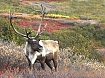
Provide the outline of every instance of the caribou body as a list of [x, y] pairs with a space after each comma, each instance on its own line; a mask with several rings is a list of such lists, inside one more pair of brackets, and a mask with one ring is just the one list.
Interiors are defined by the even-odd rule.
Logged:
[[52, 71], [53, 68], [51, 64], [51, 59], [53, 61], [55, 69], [56, 72], [57, 70], [57, 62], [58, 58], [59, 46], [57, 41], [51, 40], [40, 40], [38, 43], [36, 42], [38, 40], [32, 41], [32, 44], [29, 43], [31, 42], [26, 42], [25, 49], [24, 49], [27, 60], [28, 59], [30, 70], [32, 66], [33, 68], [36, 61], [37, 62], [41, 63], [41, 66], [44, 71], [45, 69], [45, 63], [49, 66]]
[[30, 69], [33, 69], [35, 62], [37, 62], [41, 63], [41, 66], [44, 71], [45, 69], [45, 63], [46, 63], [52, 71], [53, 68], [51, 64], [51, 62], [52, 60], [55, 68], [55, 71], [57, 71], [57, 64], [58, 56], [59, 48], [58, 41], [50, 40], [40, 40], [40, 34], [43, 32], [40, 32], [40, 30], [42, 23], [45, 12], [45, 9], [41, 3], [40, 7], [41, 5], [41, 11], [40, 11], [42, 14], [41, 22], [40, 23], [37, 33], [35, 37], [29, 37], [29, 34], [33, 33], [31, 32], [33, 31], [27, 32], [26, 30], [26, 35], [21, 33], [15, 29], [14, 25], [12, 23], [12, 17], [13, 19], [12, 14], [14, 14], [10, 12], [9, 19], [10, 17], [10, 24], [14, 31], [18, 34], [22, 36], [26, 39], [26, 44], [24, 50], [25, 55], [28, 61]]

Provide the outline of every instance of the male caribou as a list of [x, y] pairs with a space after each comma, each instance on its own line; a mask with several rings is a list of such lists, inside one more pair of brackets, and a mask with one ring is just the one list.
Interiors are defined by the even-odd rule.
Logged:
[[42, 32], [40, 32], [40, 30], [44, 16], [45, 12], [45, 6], [44, 8], [42, 4], [39, 6], [41, 6], [41, 10], [40, 11], [42, 14], [41, 22], [40, 23], [37, 33], [35, 37], [31, 37], [28, 35], [32, 33], [32, 31], [28, 32], [26, 30], [26, 34], [21, 33], [18, 31], [17, 30], [12, 23], [13, 16], [11, 15], [14, 14], [10, 12], [9, 16], [10, 22], [11, 27], [12, 27], [15, 32], [16, 33], [20, 35], [26, 39], [26, 42], [24, 50], [25, 55], [28, 61], [30, 70], [34, 68], [34, 66], [35, 62], [39, 62], [40, 63], [43, 70], [45, 70], [45, 62], [51, 70], [52, 72], [53, 68], [51, 64], [51, 62], [52, 60], [55, 68], [55, 71], [57, 71], [58, 60], [58, 56], [59, 48], [58, 41], [50, 40], [40, 40], [40, 36]]

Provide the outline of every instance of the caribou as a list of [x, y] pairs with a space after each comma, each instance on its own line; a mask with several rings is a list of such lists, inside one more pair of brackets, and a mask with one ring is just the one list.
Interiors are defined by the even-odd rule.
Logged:
[[[32, 37], [28, 36], [34, 31], [29, 31], [28, 33], [26, 29], [25, 32], [26, 30], [26, 34], [24, 34], [18, 31], [14, 26], [12, 22], [13, 16], [12, 17], [13, 13], [10, 12], [9, 15], [10, 22], [10, 26], [12, 27], [16, 34], [17, 33], [19, 35], [20, 35], [25, 38], [26, 42], [24, 50], [25, 55], [28, 61], [29, 66], [30, 70], [34, 69], [34, 65], [37, 61], [38, 62], [41, 64], [41, 67], [44, 71], [45, 69], [45, 62], [47, 65], [51, 70], [52, 72], [53, 70], [53, 68], [55, 68], [55, 71], [57, 71], [58, 67], [58, 58], [59, 46], [58, 41], [50, 40], [42, 40], [41, 41], [40, 36], [42, 32], [43, 34], [43, 30], [41, 33], [41, 29], [42, 24], [45, 12], [45, 9], [41, 3], [40, 7], [41, 5], [41, 9], [40, 11], [42, 15], [41, 19], [37, 32], [36, 36]], [[53, 61], [53, 63], [54, 67], [53, 67], [51, 61]], [[46, 28], [46, 25], [45, 26]]]

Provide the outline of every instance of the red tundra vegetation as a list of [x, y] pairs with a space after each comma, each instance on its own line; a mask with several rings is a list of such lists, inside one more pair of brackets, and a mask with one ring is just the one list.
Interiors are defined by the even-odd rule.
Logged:
[[[45, 29], [47, 32], [52, 32], [54, 30], [59, 30], [64, 28], [68, 28], [70, 25], [59, 23], [61, 22], [50, 20], [44, 20], [42, 25], [41, 29], [43, 29], [45, 24], [47, 24], [47, 25]], [[23, 28], [30, 28], [30, 27], [34, 29], [36, 31], [37, 31], [40, 21], [41, 20], [37, 21], [39, 20], [35, 21], [32, 21], [22, 20], [17, 24]]]

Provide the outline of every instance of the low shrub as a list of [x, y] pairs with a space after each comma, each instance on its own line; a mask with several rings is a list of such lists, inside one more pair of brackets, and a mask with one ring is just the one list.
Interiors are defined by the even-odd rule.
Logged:
[[[75, 53], [82, 54], [91, 59], [96, 59], [100, 61], [104, 60], [103, 59], [103, 56], [100, 54], [95, 50], [95, 46], [99, 45], [97, 44], [98, 45], [94, 45], [93, 41], [98, 40], [96, 41], [101, 41], [101, 42], [100, 46], [101, 44], [103, 47], [104, 43], [101, 43], [104, 42], [104, 29], [99, 27], [98, 29], [95, 25], [90, 25], [90, 24], [88, 25], [80, 26], [76, 26], [68, 28], [69, 29], [56, 30], [50, 33], [46, 32], [41, 35], [41, 39], [51, 39], [59, 41], [60, 48], [64, 48], [71, 47], [75, 46], [74, 53], [75, 55]], [[2, 18], [1, 17], [0, 29], [1, 33], [0, 31], [0, 38], [4, 40], [5, 41], [11, 42], [12, 41], [16, 44], [20, 45], [24, 45], [25, 41], [25, 39], [14, 32], [10, 26], [9, 22], [7, 21], [9, 20], [6, 20]], [[20, 31], [18, 32], [25, 33], [24, 29], [18, 26], [14, 27], [18, 30]], [[29, 36], [35, 36], [36, 33], [33, 33]], [[31, 30], [31, 28], [30, 28], [26, 30]], [[16, 25], [15, 22], [14, 24]]]
[[92, 42], [92, 39], [89, 39], [89, 37], [86, 37], [79, 33], [74, 31], [68, 30], [61, 30], [57, 31], [54, 31], [51, 35], [51, 40], [53, 38], [55, 40], [59, 41], [60, 48], [75, 47], [73, 51], [75, 55], [76, 53], [79, 54], [85, 55], [85, 57], [87, 57], [91, 59], [95, 59], [99, 61], [103, 61], [103, 55], [99, 53], [96, 51], [94, 46]]
[[[24, 39], [22, 37], [15, 33], [11, 27], [9, 22], [8, 19], [0, 18], [0, 32], [1, 30], [0, 34], [0, 38], [5, 41], [10, 42], [14, 41], [13, 42], [15, 43], [21, 45], [19, 44], [24, 43]], [[22, 30], [24, 29], [20, 28], [22, 27], [16, 26], [16, 30], [17, 29], [21, 32], [25, 33], [26, 32]], [[20, 43], [20, 41], [21, 41], [21, 42]]]
[[20, 46], [18, 46], [13, 43], [5, 43], [0, 40], [0, 60], [1, 58], [0, 63], [0, 78], [28, 78], [26, 77], [33, 78], [104, 78], [105, 76], [105, 71], [104, 73], [105, 68], [104, 64], [97, 61], [98, 60], [91, 59], [91, 60], [85, 57], [84, 55], [80, 54], [74, 54], [73, 52], [74, 48], [72, 48], [60, 49], [60, 51], [58, 55], [59, 56], [58, 63], [58, 72], [53, 72], [53, 74], [51, 73], [49, 68], [48, 68], [46, 64], [46, 71], [42, 71], [42, 69], [38, 70], [36, 69], [39, 68], [40, 68], [40, 64], [38, 63], [35, 64], [35, 69], [37, 70], [32, 70], [30, 71], [28, 66], [28, 62], [23, 52], [23, 48]]

